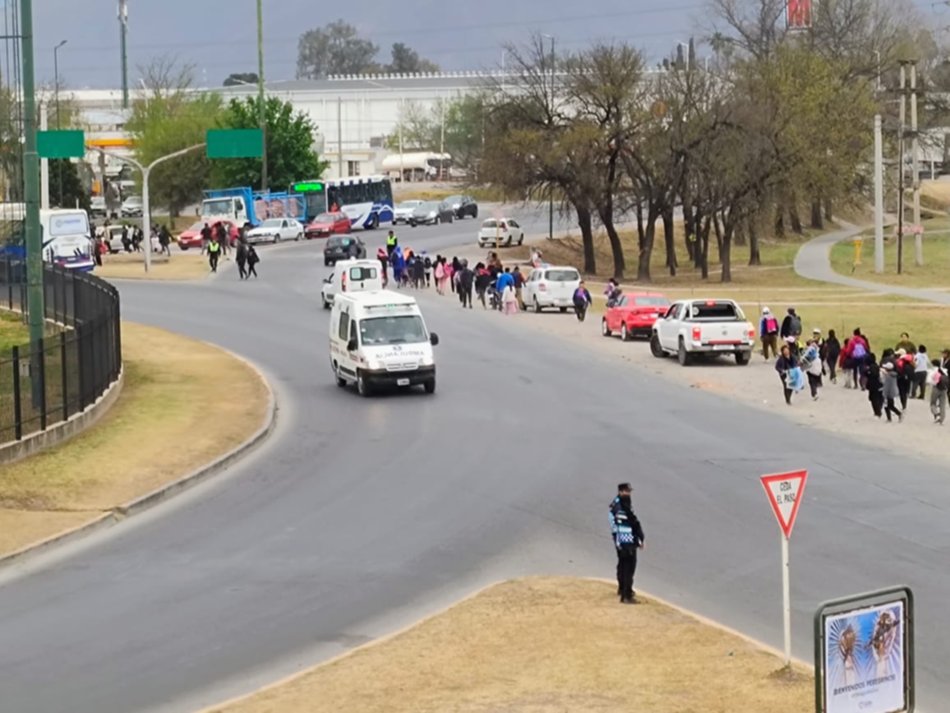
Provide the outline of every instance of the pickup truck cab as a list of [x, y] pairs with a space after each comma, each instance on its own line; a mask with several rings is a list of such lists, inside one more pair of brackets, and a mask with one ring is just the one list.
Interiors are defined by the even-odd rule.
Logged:
[[382, 290], [337, 294], [333, 301], [329, 331], [331, 369], [338, 386], [345, 387], [349, 383], [355, 383], [360, 396], [370, 396], [377, 388], [388, 387], [406, 388], [421, 385], [428, 394], [434, 393], [436, 386], [436, 371], [433, 349], [439, 342], [438, 336], [428, 330], [418, 305], [413, 297], [399, 293]]
[[657, 359], [669, 355], [676, 355], [680, 364], [685, 366], [691, 363], [697, 355], [733, 354], [738, 365], [747, 365], [750, 361], [756, 338], [756, 331], [753, 325], [747, 321], [738, 304], [731, 300], [718, 299], [678, 301], [672, 304], [664, 317], [654, 323], [651, 338], [651, 352]]

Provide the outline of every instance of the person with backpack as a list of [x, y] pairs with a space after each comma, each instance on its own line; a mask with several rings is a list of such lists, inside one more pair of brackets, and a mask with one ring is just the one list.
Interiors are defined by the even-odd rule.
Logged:
[[899, 348], [895, 355], [895, 368], [900, 401], [902, 410], [906, 410], [908, 399], [914, 380], [916, 367], [915, 358], [913, 353], [907, 353], [903, 348]]
[[760, 321], [760, 337], [762, 344], [762, 354], [767, 362], [770, 358], [777, 358], [778, 354], [778, 347], [779, 325], [777, 318], [771, 312], [769, 307], [764, 307], [762, 311], [762, 317]]
[[783, 341], [793, 337], [797, 347], [800, 337], [802, 333], [802, 321], [800, 317], [797, 313], [795, 307], [789, 307], [780, 330], [780, 335]]
[[842, 347], [836, 335], [835, 330], [830, 329], [824, 344], [824, 351], [823, 358], [828, 367], [829, 377], [832, 384], [836, 384], [837, 370], [840, 355], [842, 351]]
[[802, 360], [802, 369], [806, 373], [812, 398], [816, 402], [819, 398], [819, 390], [822, 386], [822, 375], [823, 367], [818, 343], [813, 339], [808, 342]]
[[863, 368], [866, 363], [867, 357], [870, 352], [869, 345], [866, 338], [860, 333], [860, 328], [856, 328], [852, 336], [848, 341], [846, 346], [842, 354], [844, 358], [844, 367], [850, 372], [853, 377], [853, 388], [865, 389], [866, 372]]
[[582, 280], [573, 295], [573, 303], [578, 321], [583, 322], [586, 316], [586, 312], [592, 303], [592, 298], [583, 281]]
[[779, 355], [775, 363], [775, 369], [779, 376], [783, 386], [783, 391], [786, 404], [790, 406], [792, 402], [792, 396], [795, 391], [801, 390], [800, 386], [801, 372], [797, 356], [792, 351], [790, 345], [787, 343], [782, 345]]
[[930, 408], [935, 422], [933, 423], [943, 425], [946, 415], [948, 396], [948, 373], [938, 358], [932, 361], [933, 370], [928, 378], [931, 384]]

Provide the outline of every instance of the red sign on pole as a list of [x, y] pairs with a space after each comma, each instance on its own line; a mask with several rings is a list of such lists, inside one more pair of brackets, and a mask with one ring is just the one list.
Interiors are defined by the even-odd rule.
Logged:
[[778, 522], [786, 538], [790, 538], [796, 519], [808, 476], [806, 470], [762, 476], [761, 481]]
[[803, 30], [811, 28], [812, 24], [812, 0], [786, 0], [786, 17], [787, 29], [792, 30]]

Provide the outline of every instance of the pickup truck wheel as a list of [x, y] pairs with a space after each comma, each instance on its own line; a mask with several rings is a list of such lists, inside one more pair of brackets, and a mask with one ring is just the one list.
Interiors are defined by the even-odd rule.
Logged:
[[681, 366], [688, 366], [691, 361], [691, 357], [686, 349], [684, 340], [680, 338], [678, 346], [678, 360]]
[[650, 346], [652, 355], [656, 358], [664, 358], [666, 355], [661, 346], [658, 334], [654, 333], [651, 337], [650, 342]]
[[736, 352], [735, 357], [737, 365], [742, 366], [749, 365], [751, 358], [751, 352]]
[[622, 323], [621, 328], [620, 337], [622, 341], [626, 342], [631, 340], [631, 335], [627, 328], [625, 323]]
[[602, 320], [602, 336], [607, 337], [612, 336], [612, 333], [608, 326], [607, 321], [604, 317]]

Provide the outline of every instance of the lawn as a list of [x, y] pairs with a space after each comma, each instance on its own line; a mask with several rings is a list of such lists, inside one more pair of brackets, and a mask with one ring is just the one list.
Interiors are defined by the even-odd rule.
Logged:
[[9, 312], [5, 310], [0, 310], [0, 358], [8, 356], [13, 346], [17, 346], [29, 343], [29, 333], [27, 325], [22, 322], [22, 316], [17, 313]]
[[0, 482], [0, 553], [9, 552], [78, 524], [89, 521], [122, 504], [180, 478], [241, 444], [261, 426], [268, 407], [268, 389], [250, 366], [215, 347], [161, 330], [125, 323], [122, 336], [126, 375], [124, 389], [116, 404], [94, 427], [65, 443], [27, 459], [3, 466]]
[[924, 266], [917, 266], [915, 262], [915, 236], [907, 235], [904, 240], [902, 274], [897, 274], [898, 246], [894, 229], [886, 230], [884, 252], [885, 272], [881, 274], [875, 272], [875, 248], [873, 232], [863, 234], [861, 265], [855, 265], [855, 250], [852, 240], [833, 245], [831, 252], [832, 267], [838, 273], [873, 282], [911, 287], [950, 289], [950, 222], [946, 219], [938, 219], [925, 222], [926, 231], [923, 240]]
[[650, 599], [638, 606], [621, 607], [614, 593], [616, 583], [563, 578], [532, 578], [499, 584], [388, 640], [356, 651], [243, 700], [210, 708], [221, 713], [312, 713], [350, 711], [365, 713], [400, 713], [514, 711], [534, 713], [644, 711], [651, 713], [760, 713], [764, 712], [807, 713], [814, 710], [814, 684], [810, 674], [779, 672], [782, 660], [741, 638]]
[[166, 281], [185, 280], [194, 280], [204, 278], [211, 272], [207, 258], [201, 255], [199, 250], [181, 251], [173, 245], [171, 258], [152, 255], [150, 272], [144, 272], [144, 254], [124, 253], [103, 256], [103, 267], [97, 267], [94, 274], [102, 279], [132, 279]]

